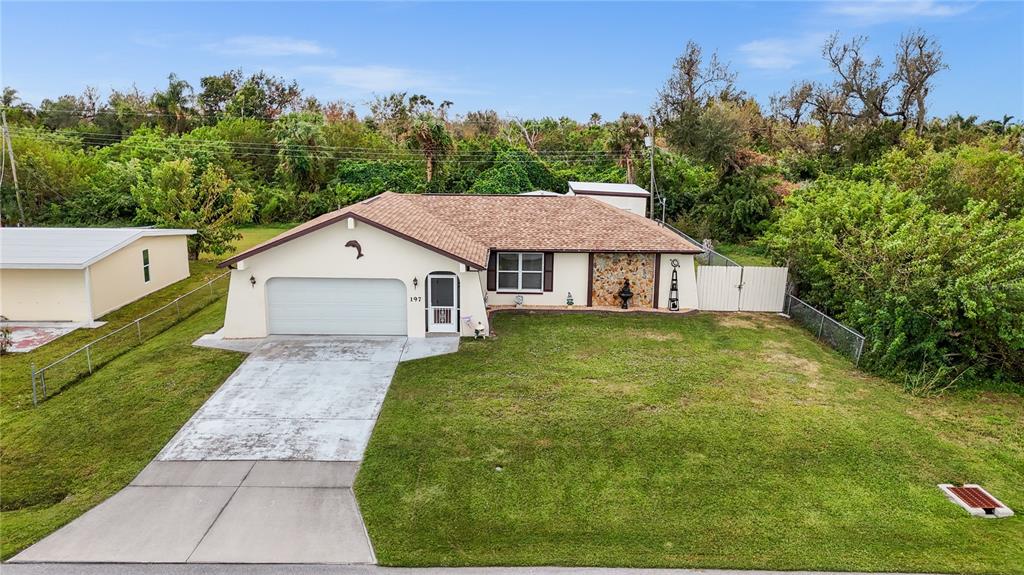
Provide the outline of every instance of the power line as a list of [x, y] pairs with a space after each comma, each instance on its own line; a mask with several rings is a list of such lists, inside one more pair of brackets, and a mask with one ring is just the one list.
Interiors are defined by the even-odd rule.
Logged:
[[[326, 118], [331, 115], [323, 111], [297, 109], [288, 111], [283, 111], [276, 115], [256, 115], [252, 114], [236, 115], [222, 111], [212, 114], [207, 114], [201, 110], [193, 109], [185, 113], [177, 114], [146, 110], [119, 110], [106, 108], [92, 109], [43, 109], [33, 105], [23, 104], [17, 107], [36, 115], [70, 115], [85, 118], [91, 118], [97, 116], [132, 116], [158, 118], [162, 117], [198, 121], [214, 119], [220, 120], [233, 118], [265, 120], [273, 122], [279, 121], [291, 114], [307, 113], [314, 114]], [[456, 115], [452, 118], [444, 117], [445, 121], [451, 124], [465, 124], [483, 126], [492, 125], [493, 121], [472, 119], [464, 115]], [[500, 124], [510, 125], [515, 119], [498, 116], [495, 120]], [[547, 118], [557, 123], [560, 119], [552, 118]], [[589, 124], [576, 122], [581, 127]], [[528, 121], [539, 122], [543, 120], [526, 120]], [[340, 115], [348, 115], [345, 111]], [[417, 113], [411, 112], [410, 117]]]
[[[308, 150], [316, 152], [336, 152], [342, 154], [362, 154], [378, 157], [404, 157], [417, 154], [421, 150], [390, 150], [377, 148], [338, 146], [284, 142], [240, 142], [236, 140], [169, 137], [160, 140], [161, 145], [174, 146], [212, 146], [218, 144], [228, 145], [241, 152], [253, 153], [270, 151], [276, 153], [281, 151], [300, 150]], [[36, 130], [15, 128], [11, 131], [17, 134], [38, 139], [49, 138], [55, 142], [71, 134], [87, 139], [99, 140], [103, 145], [111, 145], [120, 143], [139, 144], [130, 140], [130, 136], [106, 133], [60, 131], [62, 132], [41, 132]], [[549, 156], [571, 160], [577, 158], [604, 158], [612, 160], [630, 155], [630, 153], [607, 150], [540, 150], [533, 152], [525, 150], [513, 149], [508, 150], [542, 158]], [[471, 158], [488, 159], [506, 150], [453, 150], [446, 153], [447, 156], [459, 156]]]
[[[422, 162], [428, 156], [415, 150], [406, 153], [400, 152], [378, 152], [341, 149], [331, 153], [297, 144], [293, 145], [287, 144], [275, 150], [271, 149], [241, 149], [235, 151], [250, 156], [279, 158], [283, 156], [290, 158], [312, 157], [322, 159], [344, 159], [368, 161], [413, 162]], [[210, 145], [215, 143], [231, 144], [231, 141], [221, 140], [192, 141], [176, 139], [167, 139], [157, 143], [133, 142], [122, 139], [109, 144], [124, 144], [134, 149], [161, 152], [169, 151], [176, 147], [180, 150], [187, 148], [204, 151], [217, 151]], [[597, 152], [583, 156], [564, 156], [554, 155], [542, 158], [501, 158], [498, 163], [515, 163], [527, 165], [539, 160], [603, 164], [611, 163], [623, 154], [609, 154]], [[474, 157], [462, 155], [458, 151], [434, 158], [447, 163], [474, 164], [487, 162], [492, 160], [498, 160], [496, 152]], [[41, 141], [65, 143], [56, 133], [20, 132], [21, 136]]]

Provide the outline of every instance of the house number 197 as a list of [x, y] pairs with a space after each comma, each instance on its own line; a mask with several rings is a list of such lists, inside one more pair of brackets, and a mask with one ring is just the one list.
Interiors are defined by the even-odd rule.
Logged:
[[408, 299], [410, 299], [410, 302], [418, 302], [422, 301], [422, 297], [420, 296], [412, 296]]

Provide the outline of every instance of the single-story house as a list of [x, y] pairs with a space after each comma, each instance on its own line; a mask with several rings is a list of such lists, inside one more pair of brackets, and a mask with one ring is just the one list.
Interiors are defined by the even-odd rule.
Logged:
[[648, 205], [650, 198], [650, 192], [634, 184], [605, 183], [601, 182], [581, 182], [571, 181], [567, 183], [569, 189], [566, 195], [577, 195], [594, 197], [614, 206], [628, 210], [641, 216], [647, 216]]
[[139, 228], [6, 228], [0, 228], [0, 314], [12, 321], [60, 321], [89, 322], [148, 294], [189, 276], [187, 237], [196, 230]]
[[650, 219], [587, 195], [502, 195], [403, 194], [388, 192], [313, 219], [220, 263], [232, 268], [223, 337], [230, 338], [262, 337], [271, 334], [391, 334], [421, 337], [431, 333], [459, 333], [466, 336], [488, 331], [488, 306], [559, 306], [592, 307], [621, 305], [617, 295], [627, 278], [631, 282], [633, 307], [667, 308], [673, 268], [678, 271], [678, 298], [681, 309], [698, 308], [693, 257], [702, 249]]

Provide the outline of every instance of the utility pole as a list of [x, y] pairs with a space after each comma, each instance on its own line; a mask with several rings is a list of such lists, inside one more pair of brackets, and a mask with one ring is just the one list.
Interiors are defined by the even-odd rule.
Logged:
[[649, 125], [649, 134], [645, 139], [645, 144], [649, 150], [650, 164], [650, 204], [649, 215], [652, 220], [656, 219], [655, 215], [657, 191], [655, 177], [655, 150], [654, 127], [654, 117], [651, 115]]
[[26, 221], [18, 184], [15, 159], [13, 152], [13, 148], [8, 128], [5, 109], [0, 109], [0, 121], [2, 121], [2, 132], [3, 140], [11, 161], [12, 177], [15, 191], [16, 201], [20, 218], [20, 224], [24, 225]]

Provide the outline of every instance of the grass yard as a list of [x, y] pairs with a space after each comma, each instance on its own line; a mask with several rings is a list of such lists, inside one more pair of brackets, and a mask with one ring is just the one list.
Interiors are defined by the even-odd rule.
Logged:
[[400, 364], [357, 480], [356, 492], [380, 562], [390, 565], [582, 565], [994, 573], [1024, 573], [1024, 517], [990, 520], [974, 518], [947, 501], [935, 485], [942, 482], [979, 482], [1019, 512], [1024, 512], [1024, 397], [980, 392], [927, 399], [909, 396], [893, 384], [861, 373], [791, 323], [776, 317], [702, 314], [686, 316], [498, 314], [493, 321], [496, 339], [464, 342], [459, 353]]
[[763, 249], [755, 245], [731, 243], [716, 243], [713, 248], [718, 252], [733, 260], [737, 263], [744, 266], [770, 266], [774, 265]]
[[[216, 331], [223, 324], [224, 303], [222, 299], [121, 356], [33, 409], [31, 402], [30, 365], [42, 366], [166, 303], [224, 271], [216, 268], [217, 256], [205, 255], [203, 260], [191, 263], [191, 277], [147, 296], [101, 318], [109, 323], [99, 329], [79, 329], [29, 353], [5, 355], [0, 361], [0, 556], [4, 560], [70, 521], [121, 489], [141, 470], [206, 399], [244, 359], [243, 354], [191, 347], [191, 343], [202, 334]], [[243, 250], [281, 232], [284, 227], [243, 228], [243, 237], [233, 248]]]

